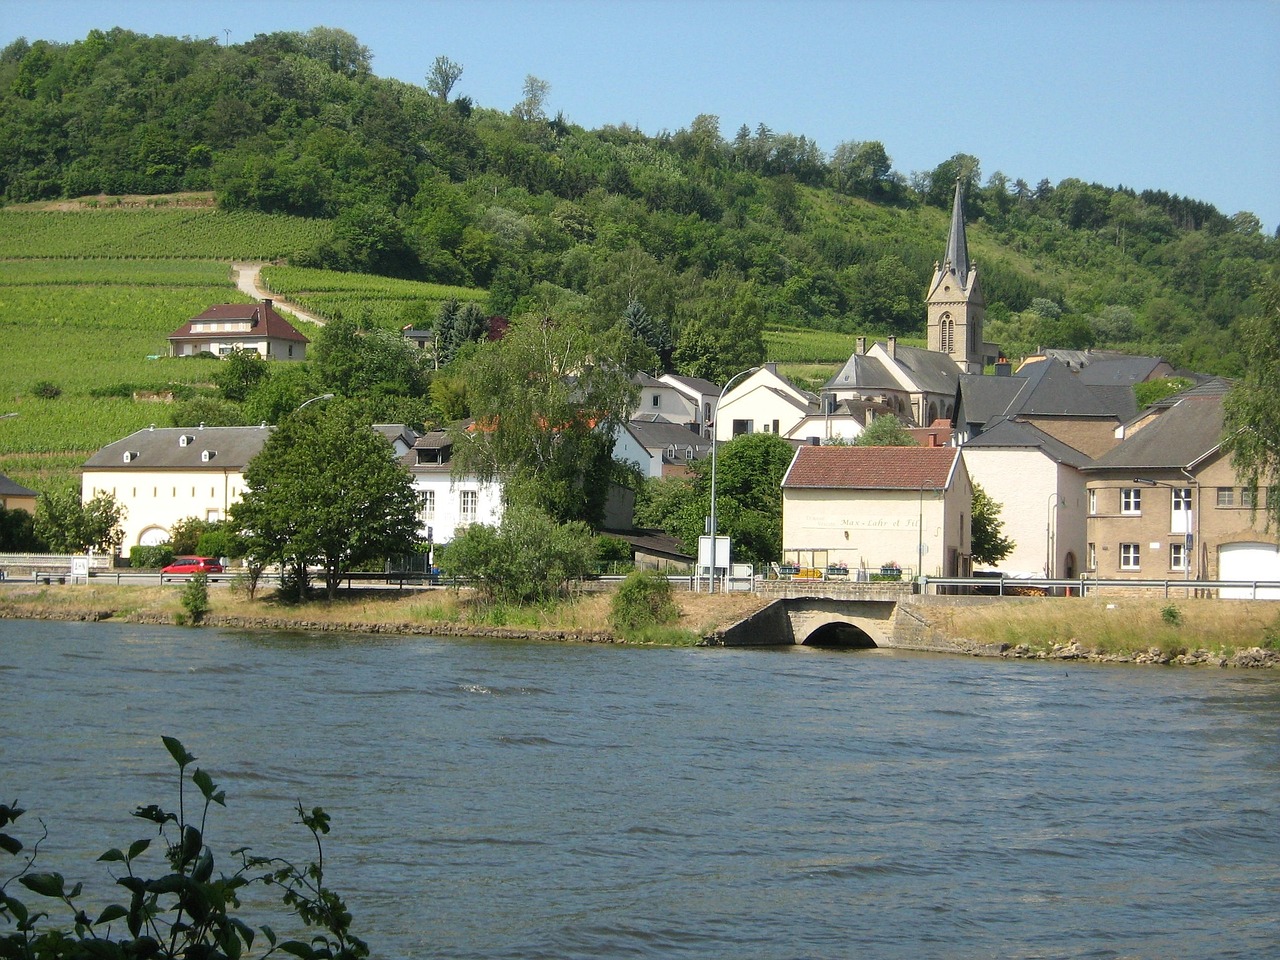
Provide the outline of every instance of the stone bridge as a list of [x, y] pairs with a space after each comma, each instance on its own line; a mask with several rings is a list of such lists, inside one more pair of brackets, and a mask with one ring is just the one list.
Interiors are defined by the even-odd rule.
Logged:
[[913, 634], [918, 619], [905, 603], [912, 595], [911, 583], [845, 583], [826, 581], [767, 581], [759, 586], [759, 591], [775, 597], [774, 601], [753, 616], [725, 630], [715, 641], [727, 646], [805, 645], [850, 648], [898, 647], [903, 633]]

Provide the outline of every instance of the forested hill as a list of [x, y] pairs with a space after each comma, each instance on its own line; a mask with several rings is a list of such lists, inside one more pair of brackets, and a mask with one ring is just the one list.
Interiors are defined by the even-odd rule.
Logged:
[[493, 314], [568, 299], [603, 317], [639, 311], [659, 342], [718, 317], [759, 317], [769, 326], [922, 336], [924, 286], [945, 242], [947, 212], [956, 176], [966, 180], [971, 251], [979, 264], [988, 303], [988, 335], [1014, 357], [1036, 346], [1108, 347], [1161, 355], [1201, 371], [1235, 373], [1236, 319], [1255, 311], [1254, 285], [1279, 256], [1280, 240], [1263, 235], [1257, 218], [1153, 189], [1110, 188], [1073, 179], [1032, 184], [980, 169], [980, 159], [958, 153], [927, 172], [903, 176], [877, 140], [842, 143], [828, 153], [804, 136], [756, 127], [726, 133], [712, 115], [697, 116], [682, 130], [648, 135], [625, 126], [588, 131], [546, 111], [548, 84], [530, 76], [522, 100], [510, 109], [486, 108], [451, 94], [464, 67], [440, 57], [425, 66], [423, 87], [373, 76], [369, 51], [344, 31], [320, 28], [260, 36], [240, 45], [100, 30], [71, 45], [19, 39], [0, 52], [0, 195], [6, 203], [91, 195], [213, 190], [221, 207], [332, 218], [330, 238], [292, 258], [300, 264], [483, 287]]

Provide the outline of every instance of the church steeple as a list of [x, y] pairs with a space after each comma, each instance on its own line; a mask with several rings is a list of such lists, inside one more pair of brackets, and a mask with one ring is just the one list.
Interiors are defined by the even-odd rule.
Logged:
[[950, 229], [944, 263], [953, 268], [962, 287], [966, 286], [970, 265], [964, 222], [963, 205], [963, 190], [961, 178], [957, 178], [956, 183]]
[[978, 267], [970, 260], [964, 222], [962, 181], [957, 179], [945, 256], [941, 263], [936, 263], [927, 298], [928, 315], [927, 334], [928, 349], [950, 355], [963, 373], [982, 373], [986, 349], [981, 335], [986, 305], [978, 280]]

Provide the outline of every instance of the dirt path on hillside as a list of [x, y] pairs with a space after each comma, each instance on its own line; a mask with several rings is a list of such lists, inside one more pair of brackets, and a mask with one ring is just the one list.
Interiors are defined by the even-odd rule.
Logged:
[[232, 263], [238, 289], [257, 300], [272, 299], [274, 307], [290, 314], [297, 319], [319, 326], [325, 326], [325, 320], [306, 311], [294, 303], [276, 298], [274, 294], [262, 284], [260, 275], [263, 263], [246, 263]]

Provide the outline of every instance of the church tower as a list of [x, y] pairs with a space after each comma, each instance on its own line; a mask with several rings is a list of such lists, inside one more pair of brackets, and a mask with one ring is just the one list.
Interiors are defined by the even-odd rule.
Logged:
[[957, 178], [950, 230], [945, 256], [940, 266], [937, 262], [927, 297], [927, 346], [929, 350], [948, 354], [955, 362], [962, 373], [982, 374], [984, 366], [983, 324], [985, 312], [985, 303], [978, 277], [977, 267], [969, 259], [963, 212], [963, 195], [961, 181]]

